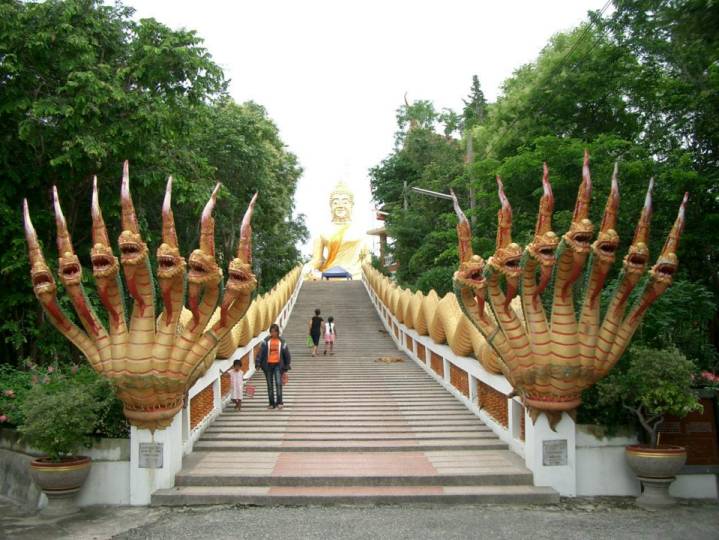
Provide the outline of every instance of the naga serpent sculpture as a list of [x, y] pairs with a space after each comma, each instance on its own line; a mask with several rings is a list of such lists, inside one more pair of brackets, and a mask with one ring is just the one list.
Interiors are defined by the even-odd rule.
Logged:
[[[257, 283], [251, 267], [252, 243], [251, 219], [257, 194], [252, 198], [242, 222], [237, 256], [229, 262], [228, 275], [219, 309], [215, 312], [220, 294], [222, 272], [215, 260], [213, 212], [220, 183], [216, 186], [202, 214], [200, 246], [190, 254], [188, 263], [180, 254], [171, 205], [172, 176], [168, 180], [162, 211], [162, 242], [157, 251], [157, 276], [163, 311], [155, 318], [155, 300], [147, 245], [142, 239], [130, 192], [128, 161], [123, 168], [121, 195], [122, 232], [119, 237], [120, 260], [113, 254], [99, 204], [96, 177], [94, 181], [92, 200], [92, 236], [91, 263], [99, 298], [107, 313], [108, 329], [93, 310], [81, 283], [82, 268], [73, 247], [56, 189], [52, 189], [57, 230], [58, 274], [82, 326], [75, 325], [58, 305], [56, 283], [43, 255], [30, 216], [26, 199], [23, 204], [24, 221], [34, 293], [54, 326], [78, 348], [97, 372], [114, 382], [129, 423], [152, 430], [166, 428], [183, 405], [187, 391], [212, 363], [219, 343], [226, 337], [248, 309]], [[126, 320], [120, 265], [133, 304], [129, 324]], [[189, 309], [183, 308], [186, 288]]]
[[[543, 411], [554, 427], [564, 411], [572, 413], [581, 402], [581, 392], [605, 376], [623, 354], [648, 308], [670, 286], [678, 264], [676, 253], [685, 218], [686, 194], [660, 255], [633, 304], [627, 309], [629, 297], [642, 278], [649, 258], [648, 242], [652, 203], [653, 179], [649, 185], [644, 205], [615, 290], [602, 317], [600, 307], [600, 295], [615, 258], [620, 238], [615, 230], [619, 200], [616, 165], [612, 177], [612, 185], [597, 238], [592, 244], [593, 225], [588, 218], [591, 189], [588, 152], [584, 154], [583, 174], [569, 230], [560, 238], [550, 229], [554, 198], [544, 164], [543, 189], [533, 241], [523, 250], [511, 238], [512, 211], [499, 176], [497, 180], [500, 202], [495, 252], [486, 262], [471, 250], [471, 228], [454, 195], [454, 207], [459, 221], [457, 226], [460, 264], [453, 281], [457, 300], [463, 311], [495, 351], [497, 364], [523, 402], [533, 420]], [[517, 293], [521, 301], [522, 319], [510, 304]], [[545, 290], [552, 302], [548, 318], [542, 299]], [[575, 287], [577, 291], [579, 313], [575, 309]], [[583, 286], [578, 285], [586, 264]]]

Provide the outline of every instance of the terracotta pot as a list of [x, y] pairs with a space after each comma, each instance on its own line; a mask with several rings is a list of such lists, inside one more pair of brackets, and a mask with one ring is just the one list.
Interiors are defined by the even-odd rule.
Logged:
[[79, 491], [88, 476], [91, 464], [91, 458], [84, 456], [70, 456], [62, 459], [58, 462], [52, 461], [47, 457], [35, 459], [31, 463], [31, 475], [36, 484], [43, 490], [48, 497], [70, 497]]
[[662, 445], [656, 448], [640, 445], [631, 445], [626, 447], [625, 454], [628, 465], [637, 476], [642, 485], [642, 493], [637, 499], [637, 505], [647, 509], [655, 509], [673, 505], [676, 501], [668, 493], [670, 484], [675, 480], [675, 476], [686, 463], [687, 453], [685, 448], [678, 446]]

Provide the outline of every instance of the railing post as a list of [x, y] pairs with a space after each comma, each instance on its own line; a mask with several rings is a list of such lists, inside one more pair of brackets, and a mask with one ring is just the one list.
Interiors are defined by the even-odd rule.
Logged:
[[552, 487], [563, 496], [576, 496], [576, 423], [568, 414], [563, 413], [560, 420], [553, 431], [545, 414], [541, 414], [537, 417], [536, 422], [532, 421], [527, 412], [525, 412], [525, 464], [534, 473], [534, 485]]
[[132, 426], [130, 437], [130, 505], [149, 505], [151, 498], [151, 494], [158, 489], [174, 487], [175, 475], [181, 468], [183, 451], [182, 436], [182, 411], [174, 416], [170, 426], [161, 430], [152, 431]]

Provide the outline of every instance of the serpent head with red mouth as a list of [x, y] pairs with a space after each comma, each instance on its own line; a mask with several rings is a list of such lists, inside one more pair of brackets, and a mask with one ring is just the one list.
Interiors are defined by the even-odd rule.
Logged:
[[618, 248], [619, 242], [619, 236], [615, 229], [616, 225], [619, 202], [618, 173], [618, 164], [615, 163], [611, 181], [611, 187], [609, 196], [606, 204], [602, 221], [597, 238], [592, 245], [592, 250], [593, 256], [603, 264], [613, 264], [615, 259], [615, 254]]
[[58, 274], [63, 285], [67, 287], [80, 286], [82, 278], [82, 270], [79, 259], [75, 253], [65, 219], [60, 205], [58, 193], [56, 186], [53, 186], [52, 192], [57, 231], [58, 263]]
[[578, 222], [572, 222], [569, 230], [563, 236], [566, 245], [572, 249], [575, 253], [584, 254], [590, 252], [593, 233], [593, 225], [590, 220], [585, 218]]
[[531, 256], [543, 267], [553, 267], [556, 261], [556, 249], [559, 243], [559, 237], [553, 231], [549, 231], [539, 236], [535, 236], [532, 242], [527, 245], [527, 249]]
[[111, 248], [106, 228], [99, 203], [97, 177], [93, 178], [93, 190], [91, 207], [92, 221], [92, 236], [93, 246], [90, 254], [92, 267], [94, 276], [98, 282], [98, 287], [102, 290], [104, 282], [109, 278], [115, 278], [119, 272], [119, 263]]
[[548, 285], [551, 278], [553, 268], [556, 262], [556, 250], [560, 239], [552, 229], [552, 216], [554, 205], [554, 199], [549, 178], [549, 169], [545, 162], [543, 168], [543, 194], [540, 199], [538, 216], [536, 221], [534, 238], [531, 243], [526, 246], [526, 250], [531, 258], [539, 264], [540, 272], [540, 281], [533, 294], [533, 301], [536, 307], [539, 297]]
[[674, 275], [678, 268], [678, 258], [676, 254], [679, 244], [679, 240], [685, 224], [685, 218], [686, 206], [688, 199], [688, 193], [685, 193], [676, 219], [664, 245], [661, 253], [657, 261], [650, 271], [650, 276], [651, 280], [667, 288], [672, 283]]
[[31, 268], [31, 280], [34, 293], [38, 298], [55, 296], [57, 289], [54, 279], [47, 265], [44, 261], [36, 261]]
[[96, 279], [109, 278], [114, 278], [119, 273], [119, 263], [117, 257], [115, 257], [110, 247], [100, 243], [96, 243], [91, 249], [91, 262], [94, 276]]
[[199, 304], [203, 289], [218, 285], [222, 278], [222, 272], [215, 260], [214, 225], [214, 220], [212, 216], [221, 184], [218, 183], [212, 193], [210, 198], [203, 211], [201, 219], [200, 247], [191, 253], [188, 260], [188, 306], [193, 315], [194, 330], [196, 329], [200, 318]]
[[176, 277], [182, 275], [186, 266], [186, 261], [181, 255], [179, 249], [163, 242], [158, 248], [156, 253], [157, 263], [157, 274], [159, 279], [164, 280], [171, 280]]
[[255, 193], [250, 202], [242, 221], [240, 232], [240, 240], [236, 257], [230, 261], [228, 269], [228, 279], [226, 285], [220, 313], [220, 321], [222, 326], [226, 326], [228, 322], [228, 315], [230, 310], [242, 296], [249, 300], [251, 293], [255, 290], [257, 283], [255, 276], [252, 271], [252, 234], [251, 221], [258, 193]]
[[458, 238], [458, 248], [460, 263], [459, 268], [452, 278], [457, 287], [469, 289], [478, 305], [478, 314], [480, 318], [484, 318], [484, 306], [486, 290], [486, 279], [484, 275], [485, 263], [481, 256], [473, 254], [471, 242], [471, 227], [459, 204], [455, 193], [451, 191], [454, 209], [458, 218], [457, 232]]
[[648, 244], [649, 242], [650, 224], [653, 210], [652, 195], [654, 184], [654, 180], [652, 177], [650, 180], [640, 218], [637, 224], [632, 242], [627, 253], [624, 258], [623, 263], [623, 268], [625, 272], [636, 278], [642, 275], [645, 269], [650, 256]]
[[507, 309], [512, 299], [516, 296], [521, 272], [520, 262], [522, 255], [522, 248], [512, 241], [511, 233], [512, 221], [512, 208], [505, 194], [501, 179], [498, 175], [496, 178], [501, 206], [498, 212], [498, 225], [495, 251], [488, 261], [489, 266], [504, 276], [506, 281], [506, 287], [504, 309]]
[[23, 211], [25, 234], [29, 252], [29, 260], [31, 267], [31, 280], [33, 288], [33, 292], [43, 307], [55, 321], [61, 327], [65, 329], [69, 327], [67, 319], [63, 315], [57, 302], [57, 287], [53, 276], [46, 262], [38, 241], [36, 232], [32, 223], [26, 198], [23, 202]]
[[143, 264], [147, 261], [148, 249], [140, 234], [129, 230], [123, 230], [120, 235], [118, 241], [121, 256], [120, 259], [123, 266], [135, 266]]
[[644, 242], [639, 242], [630, 246], [628, 251], [624, 258], [624, 271], [630, 274], [641, 275], [644, 271], [649, 258], [649, 248]]
[[184, 274], [186, 262], [180, 253], [174, 222], [174, 217], [171, 206], [171, 199], [173, 179], [171, 175], [167, 181], [165, 197], [163, 202], [162, 213], [162, 242], [158, 248], [156, 253], [157, 265], [157, 274], [160, 281], [169, 281]]
[[589, 155], [587, 150], [585, 150], [582, 172], [582, 182], [579, 188], [571, 223], [569, 229], [563, 236], [565, 244], [576, 254], [585, 254], [590, 251], [593, 234], [593, 224], [588, 218], [592, 186], [589, 165]]
[[599, 233], [597, 238], [592, 245], [592, 251], [594, 256], [599, 258], [603, 262], [612, 264], [615, 258], [615, 254], [619, 244], [619, 237], [617, 232], [613, 228]]

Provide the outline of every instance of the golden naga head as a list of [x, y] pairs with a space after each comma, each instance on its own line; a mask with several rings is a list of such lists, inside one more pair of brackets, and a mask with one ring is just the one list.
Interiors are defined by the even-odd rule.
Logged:
[[228, 269], [228, 279], [225, 285], [225, 296], [220, 310], [221, 322], [225, 326], [228, 313], [240, 294], [251, 294], [257, 284], [256, 279], [252, 271], [252, 234], [251, 221], [257, 196], [256, 192], [251, 200], [242, 222], [240, 232], [240, 240], [236, 256], [230, 261]]
[[[479, 265], [471, 266], [471, 231], [457, 204], [460, 263], [454, 278], [457, 299], [463, 310], [497, 354], [502, 371], [523, 400], [533, 418], [540, 412], [546, 412], [553, 426], [563, 411], [573, 411], [581, 402], [581, 392], [605, 376], [623, 354], [647, 309], [668, 287], [677, 268], [677, 248], [684, 223], [686, 197], [658, 260], [649, 273], [649, 282], [632, 306], [628, 306], [628, 297], [646, 268], [652, 188], [651, 182], [632, 244], [624, 261], [624, 268], [607, 310], [600, 310], [598, 299], [613, 263], [619, 240], [616, 230], [619, 200], [619, 192], [616, 166], [612, 178], [612, 184], [597, 239], [591, 244], [593, 227], [588, 218], [591, 187], [587, 153], [585, 153], [581, 183], [570, 228], [558, 245], [550, 227], [553, 201], [546, 165], [543, 178], [544, 192], [541, 199], [534, 238], [519, 260], [517, 245], [511, 242], [511, 208], [499, 181], [501, 207], [499, 214], [496, 252], [490, 259], [480, 282], [472, 280]], [[515, 276], [521, 276], [522, 318], [517, 315], [508, 300], [514, 292]], [[553, 280], [551, 308], [547, 313], [539, 297]], [[575, 305], [574, 287], [583, 282], [579, 303]], [[502, 289], [500, 275], [506, 278], [506, 293]], [[584, 270], [585, 280], [578, 280]], [[486, 316], [485, 309], [489, 309], [492, 316]]]
[[[98, 296], [107, 314], [108, 328], [95, 313], [93, 305], [86, 297], [81, 283], [82, 269], [74, 250], [56, 188], [53, 192], [59, 259], [59, 274], [80, 325], [69, 318], [57, 300], [57, 286], [43, 256], [25, 200], [23, 211], [34, 292], [53, 325], [84, 354], [94, 369], [114, 382], [126, 416], [133, 425], [150, 429], [160, 429], [168, 426], [183, 404], [186, 392], [212, 361], [218, 342], [226, 338], [248, 308], [256, 282], [251, 270], [251, 218], [254, 199], [243, 222], [238, 257], [231, 265], [227, 294], [221, 300], [219, 282], [223, 276], [214, 260], [214, 222], [211, 216], [219, 186], [215, 190], [203, 213], [200, 246], [192, 260], [188, 300], [195, 322], [194, 326], [179, 322], [185, 299], [185, 260], [180, 256], [171, 208], [171, 179], [168, 183], [163, 209], [163, 238], [158, 253], [158, 278], [164, 306], [163, 319], [157, 320], [154, 313], [155, 299], [146, 246], [141, 237], [130, 193], [128, 165], [124, 163], [121, 196], [123, 230], [120, 237], [121, 260], [127, 289], [134, 303], [127, 322], [117, 259], [113, 254], [99, 204], [97, 182], [93, 186], [92, 209], [92, 242], [91, 257]], [[225, 310], [222, 317], [212, 317], [219, 301]]]
[[172, 187], [173, 179], [171, 175], [167, 182], [165, 196], [163, 201], [162, 214], [162, 242], [158, 248], [156, 255], [158, 271], [158, 278], [161, 280], [170, 280], [180, 276], [184, 276], [186, 262], [180, 253], [171, 204], [172, 198]]
[[605, 208], [603, 217], [597, 238], [592, 245], [592, 252], [595, 257], [608, 264], [613, 264], [615, 257], [615, 253], [619, 244], [619, 236], [615, 229], [617, 220], [618, 208], [620, 199], [618, 185], [618, 164], [615, 163], [611, 181], [611, 190]]
[[214, 219], [212, 215], [216, 204], [217, 197], [221, 184], [218, 183], [214, 189], [202, 213], [201, 223], [200, 246], [191, 253], [188, 263], [189, 268], [188, 281], [191, 285], [204, 285], [212, 283], [217, 283], [222, 277], [222, 272], [215, 260], [214, 223]]
[[26, 199], [23, 199], [23, 206], [24, 226], [29, 255], [29, 260], [31, 268], [31, 280], [34, 293], [39, 299], [52, 297], [56, 294], [57, 288], [54, 278], [46, 262], [30, 217], [28, 204]]
[[685, 193], [676, 219], [664, 245], [661, 253], [655, 265], [651, 268], [649, 272], [651, 279], [665, 286], [669, 286], [672, 282], [678, 267], [678, 258], [676, 254], [679, 244], [679, 240], [684, 227], [686, 206], [688, 199], [688, 193]]
[[476, 294], [484, 290], [486, 286], [486, 281], [484, 276], [485, 262], [482, 257], [473, 253], [471, 242], [471, 226], [460, 206], [454, 192], [450, 189], [453, 200], [453, 205], [458, 218], [457, 232], [459, 243], [459, 257], [460, 263], [458, 271], [454, 275], [454, 280], [463, 286], [469, 288]]
[[591, 196], [591, 178], [589, 170], [589, 154], [585, 149], [584, 161], [582, 171], [582, 180], [577, 197], [570, 227], [563, 237], [565, 243], [569, 246], [577, 253], [587, 253], [590, 249], [590, 244], [593, 234], [593, 223], [588, 219]]
[[60, 206], [58, 194], [56, 186], [53, 186], [53, 202], [56, 220], [57, 233], [58, 263], [58, 272], [60, 279], [64, 286], [68, 287], [80, 285], [82, 278], [82, 271], [79, 259], [75, 253], [71, 240], [64, 215]]
[[500, 272], [508, 279], [517, 279], [520, 273], [520, 261], [522, 254], [522, 250], [520, 246], [512, 241], [511, 231], [512, 225], [512, 209], [504, 191], [504, 187], [500, 177], [497, 176], [498, 193], [501, 204], [498, 214], [498, 226], [497, 230], [495, 252], [489, 259], [488, 264]]
[[100, 206], [98, 193], [97, 176], [93, 177], [93, 191], [91, 208], [92, 218], [92, 234], [93, 246], [91, 249], [91, 263], [95, 279], [114, 278], [119, 274], [119, 263], [112, 250]]
[[654, 185], [654, 180], [652, 177], [650, 180], [640, 218], [635, 230], [634, 237], [627, 253], [623, 261], [623, 267], [624, 271], [635, 276], [640, 276], [645, 270], [650, 256], [648, 244], [649, 244], [649, 236], [652, 213], [652, 193]]
[[543, 163], [543, 176], [542, 180], [543, 188], [543, 194], [540, 200], [539, 210], [533, 240], [527, 247], [527, 251], [544, 267], [552, 267], [555, 262], [555, 252], [559, 242], [559, 238], [552, 229], [552, 215], [554, 207], [554, 198], [551, 186], [549, 182], [549, 170], [547, 164]]
[[122, 231], [118, 240], [121, 256], [121, 260], [123, 267], [134, 266], [147, 263], [148, 249], [141, 236], [139, 226], [130, 191], [129, 180], [129, 162], [125, 161], [123, 165], [123, 173], [121, 189], [121, 209]]

